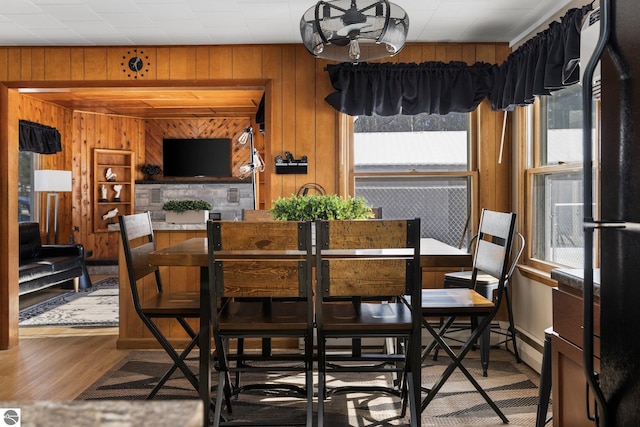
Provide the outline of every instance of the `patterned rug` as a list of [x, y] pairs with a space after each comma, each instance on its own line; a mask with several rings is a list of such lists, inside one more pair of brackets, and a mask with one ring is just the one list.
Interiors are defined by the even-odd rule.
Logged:
[[118, 280], [114, 277], [109, 277], [96, 282], [88, 289], [81, 290], [77, 293], [70, 291], [24, 309], [19, 312], [19, 327], [34, 326], [103, 327], [118, 326]]
[[[503, 350], [491, 350], [489, 377], [483, 378], [476, 352], [472, 352], [471, 357], [465, 365], [498, 405], [510, 421], [509, 426], [535, 426], [539, 375], [523, 363], [516, 364], [513, 355]], [[119, 364], [79, 396], [77, 400], [99, 400], [112, 399], [135, 400], [144, 398], [169, 366], [170, 359], [161, 351], [133, 351]], [[462, 374], [457, 370], [422, 415], [422, 426], [499, 426], [504, 425]], [[408, 425], [408, 418], [399, 418], [400, 403], [398, 398], [382, 394], [351, 393], [335, 395], [327, 400], [325, 406], [326, 425], [334, 426], [385, 426]], [[287, 420], [304, 420], [304, 401], [284, 392], [251, 391], [241, 394], [239, 398], [232, 401], [233, 415], [227, 415], [229, 419], [261, 422], [280, 418], [284, 415]], [[197, 394], [180, 374], [175, 374], [155, 399], [188, 399], [197, 398]], [[267, 378], [262, 374], [243, 374], [242, 383], [279, 382], [303, 384], [302, 376], [272, 375]], [[443, 369], [447, 359], [441, 356], [437, 362], [428, 360], [423, 367], [422, 376], [423, 386], [433, 384]], [[350, 373], [340, 374], [340, 380], [331, 376], [327, 382], [330, 388], [355, 380], [361, 383], [363, 380]], [[379, 384], [387, 384], [391, 380], [382, 374], [370, 382]], [[188, 363], [195, 369], [197, 361], [192, 360]]]

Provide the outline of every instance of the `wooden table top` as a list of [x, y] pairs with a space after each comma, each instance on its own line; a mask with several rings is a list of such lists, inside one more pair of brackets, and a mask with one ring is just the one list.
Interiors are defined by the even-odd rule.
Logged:
[[[149, 259], [150, 264], [169, 266], [208, 266], [208, 259], [207, 238], [200, 237], [189, 239], [151, 253]], [[421, 267], [469, 267], [472, 263], [472, 258], [470, 254], [432, 238], [422, 238], [421, 243]], [[303, 251], [271, 251], [267, 254], [263, 251], [216, 251], [216, 257], [222, 259], [229, 257], [242, 257], [249, 258], [256, 256], [276, 258], [280, 256], [289, 258], [296, 257], [303, 259], [307, 253]], [[332, 251], [333, 255], [347, 256], [351, 254], [357, 255], [393, 253], [404, 250], [386, 250]]]

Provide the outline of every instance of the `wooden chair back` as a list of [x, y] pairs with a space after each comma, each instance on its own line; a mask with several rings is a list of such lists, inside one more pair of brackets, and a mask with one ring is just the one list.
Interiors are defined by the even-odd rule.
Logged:
[[160, 278], [158, 267], [149, 264], [149, 254], [155, 250], [155, 245], [151, 218], [149, 212], [138, 214], [119, 216], [119, 220], [121, 240], [125, 257], [128, 276], [133, 298], [134, 305], [137, 311], [140, 306], [140, 301], [137, 282], [143, 278], [153, 273], [155, 275], [157, 291], [162, 293], [162, 284]]
[[[242, 297], [252, 297], [295, 298], [306, 297], [310, 294], [311, 262], [310, 223], [287, 221], [262, 222], [210, 221], [208, 225], [208, 237], [211, 252], [210, 265], [215, 274], [215, 296], [219, 298]], [[222, 259], [215, 259], [215, 253], [221, 251], [228, 251]]]
[[213, 238], [214, 250], [237, 251], [259, 250], [264, 251], [305, 251], [307, 246], [304, 230], [305, 226], [303, 222], [287, 221], [272, 221], [268, 222], [256, 221], [220, 221], [219, 225], [213, 224]]
[[409, 221], [405, 220], [386, 220], [370, 219], [372, 220], [326, 221], [321, 222], [317, 232], [321, 235], [321, 249], [367, 249], [410, 248], [414, 247], [419, 242], [411, 241], [407, 241], [413, 236], [407, 229]]
[[[326, 298], [335, 297], [384, 297], [406, 295], [411, 295], [414, 289], [420, 282], [417, 272], [419, 268], [419, 248], [420, 238], [419, 220], [357, 220], [353, 221], [321, 221], [316, 226], [319, 231], [318, 240], [321, 256], [319, 287], [318, 293]], [[408, 249], [405, 251], [393, 251], [397, 249]], [[331, 254], [331, 249], [337, 252]]]

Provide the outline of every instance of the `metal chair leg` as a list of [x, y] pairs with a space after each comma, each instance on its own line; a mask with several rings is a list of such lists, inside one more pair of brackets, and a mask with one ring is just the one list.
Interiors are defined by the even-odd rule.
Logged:
[[480, 323], [479, 328], [473, 331], [473, 332], [457, 354], [450, 347], [439, 333], [426, 322], [426, 326], [438, 344], [450, 357], [451, 361], [436, 384], [428, 392], [427, 396], [423, 400], [420, 408], [422, 412], [434, 398], [437, 393], [442, 387], [456, 368], [460, 370], [482, 396], [489, 405], [505, 424], [509, 422], [507, 418], [475, 379], [463, 365], [462, 361], [466, 355], [471, 349], [472, 344], [478, 339], [483, 330], [489, 327], [490, 319], [485, 317]]
[[505, 297], [507, 305], [508, 314], [509, 322], [509, 326], [508, 333], [511, 339], [514, 351], [515, 358], [517, 363], [521, 363], [521, 359], [518, 350], [516, 340], [516, 332], [511, 301], [511, 297], [510, 293], [509, 286], [505, 286]]

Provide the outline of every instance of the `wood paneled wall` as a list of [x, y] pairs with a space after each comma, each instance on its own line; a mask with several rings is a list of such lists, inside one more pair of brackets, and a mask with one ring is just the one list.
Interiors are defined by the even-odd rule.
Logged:
[[145, 120], [145, 163], [163, 165], [163, 138], [229, 138], [232, 142], [231, 164], [233, 176], [240, 177], [239, 167], [248, 162], [250, 157], [250, 146], [248, 142], [244, 145], [237, 143], [237, 137], [248, 127], [252, 125], [252, 119], [248, 117], [213, 117], [209, 118]]
[[116, 232], [100, 233], [94, 233], [92, 213], [93, 172], [93, 148], [130, 150], [136, 153], [136, 164], [142, 163], [144, 154], [144, 122], [136, 118], [98, 114], [74, 112], [73, 117], [73, 138], [72, 151], [74, 155], [72, 169], [74, 178], [72, 216], [75, 241], [84, 245], [86, 250], [93, 250], [93, 259], [101, 260], [118, 258], [118, 236]]
[[[316, 182], [331, 192], [338, 192], [340, 159], [338, 155], [339, 115], [323, 99], [333, 90], [324, 68], [328, 62], [312, 57], [301, 44], [283, 45], [162, 46], [136, 47], [143, 50], [151, 66], [143, 78], [134, 79], [122, 70], [133, 47], [1, 47], [0, 53], [0, 167], [0, 187], [4, 201], [0, 212], [1, 248], [0, 254], [0, 349], [17, 344], [17, 187], [17, 167], [9, 167], [17, 158], [17, 120], [30, 117], [58, 127], [65, 136], [63, 153], [46, 161], [49, 166], [74, 171], [74, 193], [63, 200], [60, 236], [70, 235], [74, 226], [81, 228], [75, 239], [93, 249], [95, 256], [116, 257], [117, 250], [114, 241], [90, 235], [90, 154], [93, 147], [133, 149], [138, 155], [138, 164], [145, 163], [144, 124], [140, 119], [67, 111], [51, 106], [39, 106], [32, 101], [16, 101], [15, 89], [43, 85], [63, 88], [78, 85], [135, 87], [140, 85], [171, 86], [187, 83], [209, 84], [213, 81], [260, 81], [266, 86], [266, 134], [257, 138], [256, 145], [262, 148], [269, 170], [259, 176], [261, 207], [269, 207], [271, 200], [294, 193], [303, 183]], [[509, 210], [510, 144], [506, 143], [502, 164], [497, 161], [502, 129], [502, 114], [491, 112], [486, 100], [479, 108], [477, 128], [480, 178], [480, 205], [494, 209]], [[505, 43], [448, 44], [408, 44], [391, 62], [455, 61], [501, 63], [507, 56], [510, 48]], [[308, 175], [276, 175], [272, 168], [273, 156], [289, 151], [297, 158], [306, 155], [309, 160]], [[31, 111], [15, 111], [16, 107]]]

